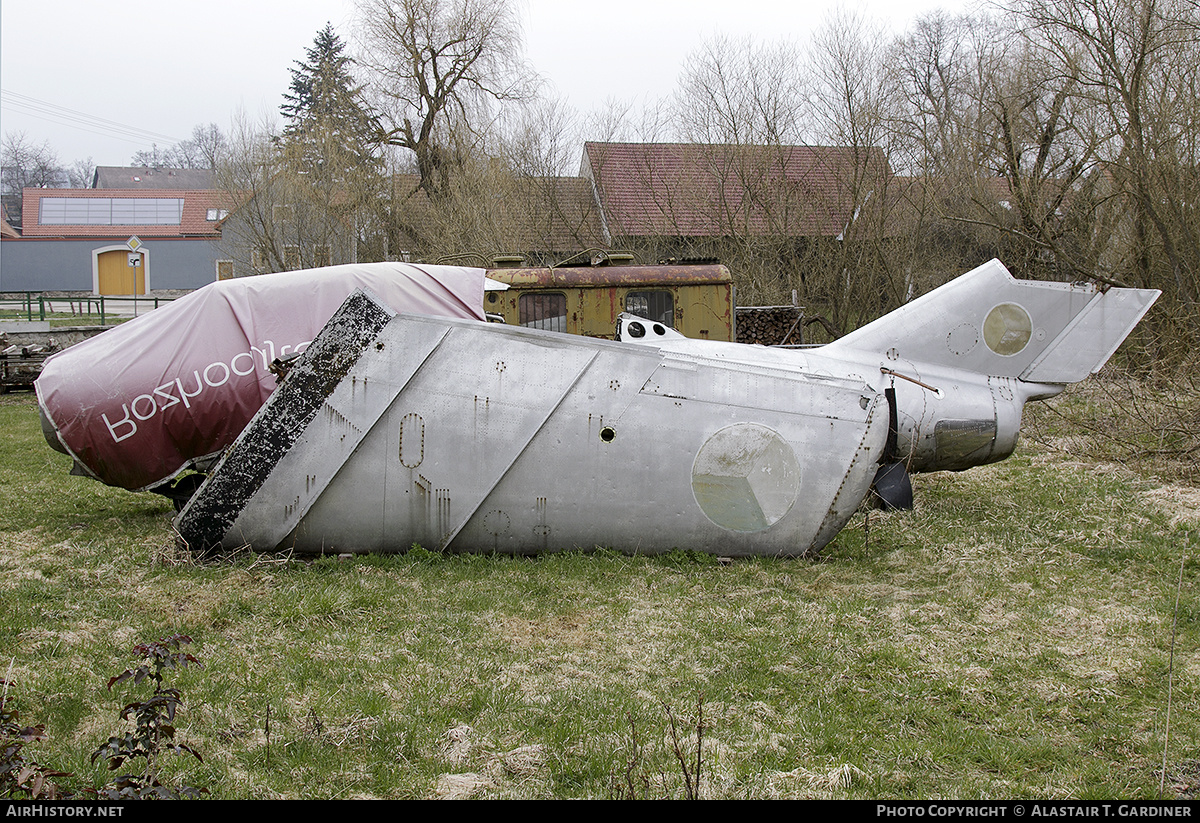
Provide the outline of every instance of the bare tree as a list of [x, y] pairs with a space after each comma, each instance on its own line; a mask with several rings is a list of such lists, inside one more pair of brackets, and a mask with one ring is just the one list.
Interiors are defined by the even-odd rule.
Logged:
[[910, 259], [897, 251], [910, 249], [889, 242], [888, 214], [894, 198], [891, 171], [887, 158], [894, 143], [897, 89], [887, 62], [888, 40], [881, 29], [853, 13], [840, 12], [829, 17], [813, 38], [808, 61], [813, 73], [814, 120], [821, 140], [848, 152], [852, 160], [829, 170], [837, 180], [838, 205], [847, 218], [834, 243], [823, 244], [821, 256], [812, 261], [804, 285], [810, 301], [825, 308], [832, 325], [846, 332], [904, 301], [912, 291]]
[[897, 90], [902, 106], [894, 122], [895, 136], [899, 144], [892, 158], [901, 172], [918, 176], [957, 177], [964, 169], [983, 165], [977, 153], [985, 108], [980, 98], [980, 90], [990, 72], [993, 44], [1007, 39], [990, 18], [957, 16], [938, 11], [916, 19], [909, 30], [895, 45], [889, 55], [889, 62], [896, 66]]
[[228, 147], [228, 140], [219, 127], [214, 123], [195, 125], [190, 141], [185, 141], [189, 155], [195, 158], [193, 168], [216, 169]]
[[1200, 6], [1193, 0], [1012, 0], [1012, 7], [1024, 25], [1023, 34], [1052, 72], [1078, 78], [1076, 94], [1081, 111], [1073, 123], [1078, 133], [1093, 141], [1097, 171], [1088, 181], [1093, 202], [1102, 205], [1110, 235], [1105, 254], [1095, 257], [1095, 277], [1163, 289], [1167, 299], [1155, 313], [1158, 318], [1171, 318], [1191, 341], [1190, 349], [1200, 337], [1200, 216], [1195, 205], [1200, 194], [1200, 155], [1197, 151], [1200, 116], [1196, 104], [1197, 66], [1200, 61]]
[[[356, 260], [363, 232], [369, 228], [361, 218], [365, 202], [374, 193], [361, 185], [349, 186], [340, 171], [350, 160], [338, 154], [344, 148], [339, 136], [310, 133], [303, 147], [281, 141], [270, 124], [252, 124], [244, 120], [236, 123], [230, 146], [216, 172], [218, 186], [230, 197], [229, 215], [222, 227], [222, 251], [233, 259], [237, 276], [322, 266]], [[313, 146], [328, 162], [314, 165], [307, 161]]]
[[509, 0], [359, 0], [359, 62], [371, 70], [374, 100], [382, 125], [376, 139], [381, 143], [411, 151], [415, 156], [421, 189], [434, 198], [448, 193], [452, 175], [468, 155], [467, 147], [478, 144], [485, 127], [491, 122], [496, 104], [528, 99], [534, 91], [535, 77], [522, 58], [522, 44], [517, 13]]
[[272, 128], [267, 124], [254, 125], [242, 115], [235, 119], [229, 142], [229, 150], [215, 172], [217, 185], [230, 196], [230, 218], [222, 226], [222, 253], [234, 260], [235, 272], [238, 276], [285, 270], [284, 253], [285, 238], [275, 218], [278, 206], [286, 206], [286, 200], [281, 190], [278, 151]]
[[7, 132], [4, 137], [2, 153], [3, 194], [19, 196], [23, 188], [60, 188], [68, 185], [67, 173], [47, 140], [39, 144], [29, 138], [25, 132]]
[[215, 123], [194, 126], [191, 138], [164, 149], [154, 145], [152, 149], [135, 152], [131, 161], [133, 165], [160, 168], [199, 169], [216, 169], [228, 145], [228, 140]]
[[565, 101], [555, 98], [539, 97], [503, 112], [497, 123], [494, 153], [503, 158], [515, 174], [526, 176], [554, 176], [575, 173], [578, 169], [581, 134], [578, 115]]
[[70, 188], [87, 188], [91, 187], [95, 179], [96, 164], [92, 158], [89, 157], [85, 160], [78, 160], [66, 169]]
[[799, 142], [803, 131], [803, 115], [806, 98], [799, 50], [793, 43], [759, 44], [748, 38], [740, 40], [719, 36], [708, 41], [686, 58], [674, 103], [682, 137], [691, 142], [707, 143], [780, 145]]
[[822, 140], [834, 145], [859, 147], [884, 145], [888, 137], [886, 118], [893, 89], [886, 61], [886, 36], [878, 26], [857, 15], [843, 11], [830, 16], [814, 36], [808, 59], [814, 76], [813, 103], [815, 126]]
[[1077, 279], [1093, 269], [1100, 235], [1088, 224], [1100, 217], [1089, 212], [1088, 177], [1095, 169], [1096, 141], [1081, 94], [1078, 66], [1050, 64], [1022, 38], [1009, 17], [949, 16], [940, 12], [920, 18], [897, 46], [895, 62], [902, 67], [899, 98], [903, 107], [896, 117], [897, 165], [918, 176], [901, 187], [907, 240], [920, 243], [918, 267], [957, 271], [997, 255], [1022, 276]]
[[575, 115], [561, 101], [545, 100], [510, 109], [492, 128], [478, 150], [460, 159], [445, 191], [432, 199], [422, 187], [415, 169], [394, 176], [394, 197], [381, 199], [391, 210], [388, 224], [395, 232], [387, 238], [391, 249], [403, 249], [412, 258], [429, 260], [471, 254], [484, 261], [496, 254], [517, 254], [531, 264], [552, 264], [579, 251], [605, 245], [598, 208], [588, 181], [571, 173], [578, 160]]

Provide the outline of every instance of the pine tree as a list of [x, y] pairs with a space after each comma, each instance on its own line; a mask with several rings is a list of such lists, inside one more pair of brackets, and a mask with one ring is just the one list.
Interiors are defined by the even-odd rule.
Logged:
[[291, 70], [292, 80], [280, 109], [287, 122], [281, 141], [296, 161], [312, 164], [333, 163], [347, 173], [374, 169], [379, 166], [370, 137], [376, 129], [368, 109], [361, 99], [362, 87], [356, 84], [351, 69], [353, 62], [344, 52], [345, 45], [329, 23], [318, 33], [312, 46], [306, 50], [306, 61], [298, 61]]
[[358, 247], [373, 230], [373, 211], [384, 185], [382, 151], [372, 140], [375, 125], [354, 75], [354, 64], [329, 23], [317, 35], [304, 60], [298, 60], [290, 70], [292, 79], [280, 108], [285, 123], [281, 134], [271, 137], [247, 168], [233, 171], [246, 181], [231, 185], [231, 189], [252, 192], [252, 207], [241, 208], [250, 267], [256, 271], [277, 271], [358, 261]]

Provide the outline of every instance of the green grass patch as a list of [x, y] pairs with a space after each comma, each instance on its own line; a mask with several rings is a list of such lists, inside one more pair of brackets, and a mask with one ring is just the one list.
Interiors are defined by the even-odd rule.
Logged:
[[[223, 798], [684, 797], [693, 789], [705, 798], [1142, 798], [1196, 796], [1200, 782], [1200, 595], [1196, 588], [1200, 509], [1161, 483], [1071, 460], [1037, 443], [994, 467], [917, 477], [915, 512], [859, 514], [818, 560], [748, 560], [725, 565], [685, 550], [654, 559], [594, 550], [529, 558], [444, 556], [430, 552], [309, 561], [249, 554], [196, 564], [174, 551], [170, 503], [68, 475], [69, 461], [43, 443], [31, 394], [0, 396], [0, 664], [25, 723], [45, 723], [49, 739], [26, 749], [40, 762], [75, 774], [62, 783], [99, 785], [106, 778], [88, 756], [122, 726], [118, 713], [127, 693], [106, 681], [130, 665], [134, 644], [181, 633], [205, 668], [177, 672], [174, 681], [183, 694], [177, 736], [205, 758], [176, 758], [173, 777]], [[691, 787], [677, 760], [700, 752], [700, 782]]]

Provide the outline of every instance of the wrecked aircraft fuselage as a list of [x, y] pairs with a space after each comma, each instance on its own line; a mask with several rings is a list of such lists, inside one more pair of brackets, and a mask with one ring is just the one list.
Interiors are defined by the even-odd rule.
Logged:
[[1001, 459], [1014, 449], [1024, 402], [1053, 395], [1100, 368], [1155, 300], [1158, 292], [1017, 281], [995, 260], [829, 346], [802, 352], [686, 339], [659, 323], [623, 316], [620, 343], [469, 321], [398, 314], [368, 292], [357, 292], [335, 314], [176, 519], [180, 539], [194, 551], [250, 547], [307, 553], [404, 551], [415, 544], [444, 551], [524, 553], [595, 546], [649, 553], [685, 548], [733, 556], [799, 556], [821, 549], [870, 495], [874, 478], [916, 470], [961, 469]]
[[[250, 546], [301, 552], [397, 551], [416, 544], [441, 550], [518, 553], [602, 544], [650, 553], [693, 547], [728, 554], [801, 554], [830, 540], [858, 506], [870, 486], [887, 437], [887, 403], [862, 381], [675, 358], [660, 350], [511, 327], [401, 315], [393, 317], [368, 295], [359, 294], [320, 336], [179, 516], [181, 538], [194, 548]], [[340, 358], [356, 353], [358, 359], [346, 369]]]

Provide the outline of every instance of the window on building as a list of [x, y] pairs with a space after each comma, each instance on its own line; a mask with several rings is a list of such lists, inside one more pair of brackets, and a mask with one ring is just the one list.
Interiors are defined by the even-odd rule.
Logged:
[[216, 208], [211, 208], [206, 210], [206, 220], [209, 222], [216, 222], [225, 219], [228, 215], [228, 210]]
[[230, 260], [216, 260], [217, 280], [227, 280], [234, 278], [234, 263]]
[[638, 316], [673, 328], [673, 297], [669, 291], [640, 291], [627, 293], [625, 301], [625, 311]]
[[179, 225], [182, 221], [183, 198], [90, 198], [42, 197], [39, 203], [38, 225], [134, 226], [139, 225]]
[[313, 249], [313, 267], [322, 267], [331, 265], [331, 253], [330, 246], [326, 245], [315, 245]]
[[566, 296], [562, 293], [535, 293], [521, 295], [518, 302], [519, 324], [527, 327], [560, 332], [566, 332]]
[[283, 259], [285, 270], [294, 270], [300, 268], [300, 251], [298, 246], [285, 246], [283, 250]]

